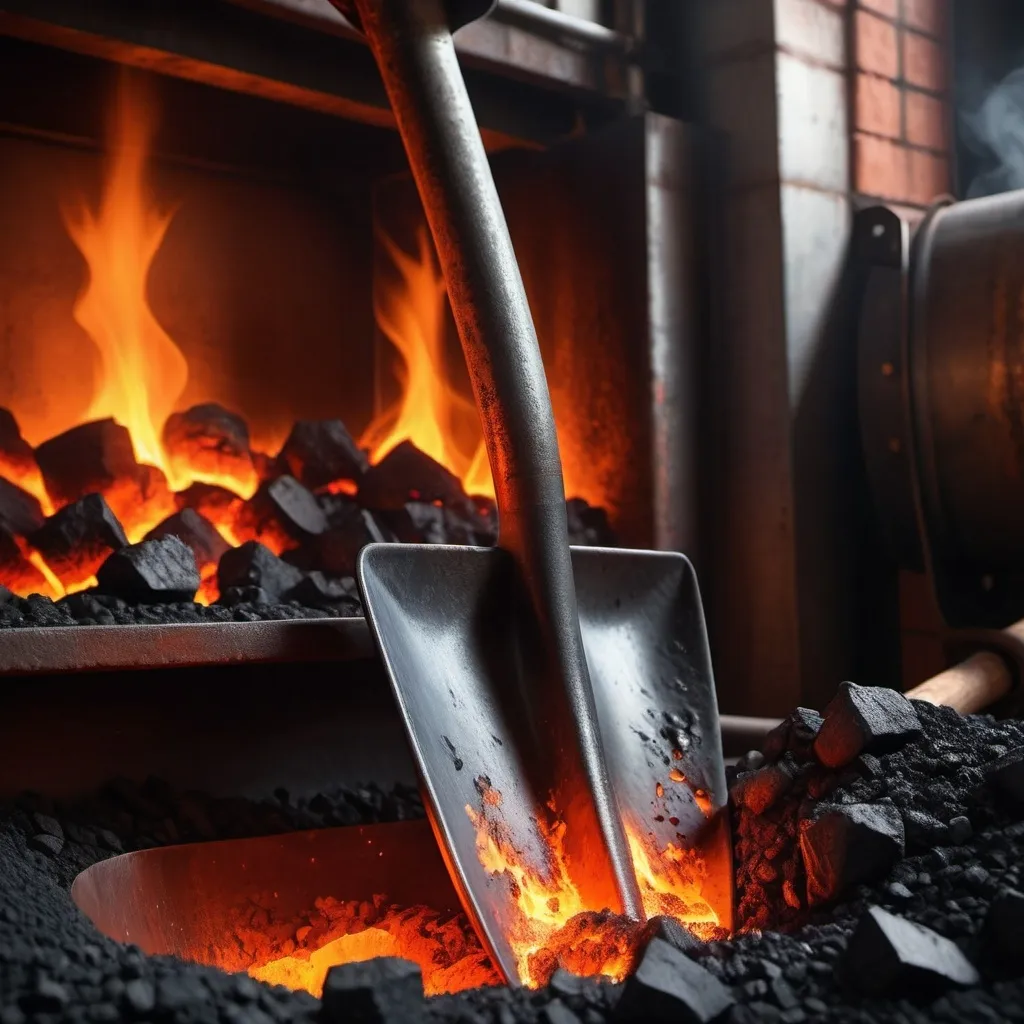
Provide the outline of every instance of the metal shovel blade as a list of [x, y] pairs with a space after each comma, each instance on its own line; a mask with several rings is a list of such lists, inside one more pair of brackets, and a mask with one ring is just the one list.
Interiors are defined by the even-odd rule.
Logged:
[[[549, 794], [541, 789], [550, 752], [542, 748], [544, 731], [530, 720], [518, 698], [536, 666], [533, 618], [518, 596], [514, 560], [502, 549], [389, 544], [364, 547], [357, 572], [367, 617], [391, 681], [421, 776], [434, 830], [466, 909], [503, 974], [513, 983], [522, 980], [509, 936], [515, 922], [505, 883], [482, 864], [477, 848], [478, 832], [468, 811], [480, 808], [483, 792], [500, 794], [500, 815], [525, 862], [542, 868], [551, 852], [541, 824]], [[683, 555], [636, 551], [572, 548], [581, 626], [611, 787], [630, 836], [644, 844], [655, 863], [669, 845], [698, 854], [706, 871], [700, 894], [728, 929], [732, 916], [731, 843], [725, 812], [726, 791], [717, 706], [701, 603], [693, 569]]]

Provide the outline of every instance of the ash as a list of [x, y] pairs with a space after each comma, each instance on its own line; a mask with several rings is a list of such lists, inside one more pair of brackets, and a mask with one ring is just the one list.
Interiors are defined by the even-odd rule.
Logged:
[[[69, 887], [78, 870], [117, 852], [160, 844], [420, 816], [419, 795], [407, 790], [337, 791], [297, 803], [282, 791], [265, 803], [177, 794], [156, 780], [114, 783], [92, 798], [65, 805], [27, 794], [0, 816], [0, 1021], [106, 1021], [255, 1022], [374, 1020], [571, 1024], [621, 1020], [758, 1022], [989, 1021], [1024, 1020], [1024, 983], [1019, 941], [1024, 825], [1024, 726], [903, 701], [914, 715], [886, 721], [830, 706], [824, 720], [848, 717], [855, 741], [840, 758], [823, 751], [821, 718], [796, 712], [762, 752], [746, 756], [733, 780], [738, 902], [743, 929], [733, 940], [671, 947], [669, 929], [649, 944], [635, 976], [621, 986], [585, 981], [558, 971], [549, 987], [536, 993], [493, 988], [424, 1000], [402, 962], [372, 961], [325, 988], [325, 1001], [166, 957], [151, 957], [100, 936], [70, 902]], [[871, 934], [868, 957], [861, 938]]]

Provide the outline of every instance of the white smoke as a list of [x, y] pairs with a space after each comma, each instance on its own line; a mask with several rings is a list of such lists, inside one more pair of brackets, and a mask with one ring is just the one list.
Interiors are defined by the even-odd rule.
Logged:
[[967, 188], [967, 199], [1024, 188], [1024, 67], [1011, 72], [1001, 83], [989, 91], [976, 111], [962, 115], [963, 140], [972, 151], [979, 155], [988, 167], [976, 175]]

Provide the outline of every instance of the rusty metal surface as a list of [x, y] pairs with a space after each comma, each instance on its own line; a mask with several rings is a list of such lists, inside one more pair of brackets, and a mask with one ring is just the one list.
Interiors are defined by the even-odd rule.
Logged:
[[458, 911], [458, 902], [428, 822], [422, 820], [378, 825], [343, 827], [256, 838], [170, 846], [125, 854], [97, 863], [77, 876], [70, 892], [75, 903], [106, 937], [138, 945], [147, 955], [167, 954], [232, 970], [245, 969], [238, 961], [239, 945], [230, 932], [242, 907], [261, 906], [283, 921], [312, 910], [317, 898], [368, 901], [383, 893], [389, 902], [405, 906], [425, 905], [444, 913]]
[[34, 675], [101, 670], [133, 670], [151, 668], [347, 660], [373, 657], [373, 646], [363, 617], [352, 618], [130, 626], [126, 625], [13, 628], [0, 630], [0, 675]]
[[[207, 0], [156, 0], [132, 6], [129, 18], [121, 0], [5, 0], [0, 11], [0, 33], [74, 52], [373, 125], [393, 127], [394, 122], [371, 55], [344, 23], [327, 32], [300, 4], [266, 0], [224, 3]], [[597, 117], [621, 106], [615, 97], [601, 94], [598, 61], [547, 41], [533, 40], [518, 30], [496, 25], [485, 34], [475, 66], [466, 75], [488, 149], [527, 144], [547, 144], [571, 134], [581, 117]], [[524, 59], [521, 41], [525, 36], [527, 53], [538, 51], [536, 74], [526, 74], [531, 61]], [[267, 17], [268, 11], [284, 13], [286, 17]]]
[[[457, 35], [456, 48], [463, 59], [476, 66], [543, 81], [555, 87], [582, 89], [619, 97], [622, 74], [613, 72], [605, 63], [608, 58], [624, 58], [636, 50], [632, 39], [601, 24], [570, 16], [535, 3], [518, 0], [499, 0], [490, 16], [483, 22], [471, 24]], [[229, 0], [275, 18], [295, 21], [315, 30], [348, 39], [356, 38], [358, 34], [348, 19], [324, 0]], [[345, 2], [346, 13], [351, 10], [351, 2]]]

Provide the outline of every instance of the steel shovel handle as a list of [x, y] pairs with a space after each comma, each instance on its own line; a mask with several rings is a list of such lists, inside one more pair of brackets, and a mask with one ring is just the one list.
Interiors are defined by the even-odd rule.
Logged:
[[373, 50], [409, 159], [440, 260], [482, 424], [499, 510], [499, 545], [514, 557], [534, 610], [552, 675], [569, 703], [549, 693], [546, 729], [567, 765], [579, 756], [624, 912], [641, 917], [642, 909], [625, 837], [607, 775], [580, 628], [568, 539], [564, 488], [552, 406], [535, 329], [509, 232], [456, 55], [443, 0], [354, 0], [361, 25]]

